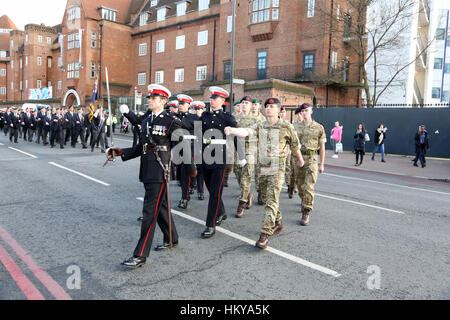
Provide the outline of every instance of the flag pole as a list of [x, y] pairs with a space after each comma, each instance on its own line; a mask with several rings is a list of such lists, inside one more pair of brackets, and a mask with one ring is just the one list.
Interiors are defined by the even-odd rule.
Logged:
[[108, 109], [109, 115], [107, 116], [111, 119], [109, 120], [110, 130], [110, 143], [111, 147], [114, 147], [113, 136], [112, 125], [111, 108], [110, 97], [109, 82], [108, 71], [107, 67], [105, 67], [106, 79], [107, 92], [108, 102]]

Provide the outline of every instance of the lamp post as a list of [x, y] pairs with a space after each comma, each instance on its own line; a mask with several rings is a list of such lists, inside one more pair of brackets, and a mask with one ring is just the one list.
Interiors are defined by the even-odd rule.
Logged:
[[235, 39], [235, 18], [236, 4], [236, 0], [233, 0], [232, 5], [232, 30], [231, 51], [231, 70], [230, 91], [230, 112], [232, 112], [232, 107], [234, 102], [233, 93], [234, 70], [234, 59]]

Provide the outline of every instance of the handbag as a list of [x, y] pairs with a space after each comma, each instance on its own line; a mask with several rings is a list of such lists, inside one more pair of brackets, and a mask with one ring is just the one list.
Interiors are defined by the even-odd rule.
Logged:
[[341, 143], [336, 143], [336, 153], [342, 153], [343, 151], [343, 144]]
[[365, 140], [366, 142], [370, 141], [370, 137], [368, 133], [366, 133], [365, 136]]

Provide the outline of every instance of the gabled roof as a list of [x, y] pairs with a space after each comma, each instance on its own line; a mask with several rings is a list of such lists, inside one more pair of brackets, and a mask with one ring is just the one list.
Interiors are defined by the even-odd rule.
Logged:
[[7, 29], [18, 30], [18, 28], [16, 26], [7, 15], [4, 15], [0, 17], [0, 29]]
[[97, 9], [100, 7], [104, 7], [112, 9], [117, 10], [116, 22], [120, 23], [125, 24], [129, 23], [130, 15], [137, 11], [141, 5], [145, 0], [81, 0], [84, 11], [85, 11], [86, 17], [98, 20], [102, 19], [101, 18], [101, 10]]

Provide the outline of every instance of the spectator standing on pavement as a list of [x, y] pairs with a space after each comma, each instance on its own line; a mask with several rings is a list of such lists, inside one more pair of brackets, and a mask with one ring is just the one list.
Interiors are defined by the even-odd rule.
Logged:
[[372, 154], [372, 158], [370, 159], [374, 160], [375, 158], [375, 153], [379, 151], [380, 149], [381, 155], [381, 162], [386, 162], [384, 158], [385, 158], [385, 148], [384, 143], [386, 138], [386, 134], [387, 128], [383, 125], [385, 124], [380, 124], [376, 130], [375, 131], [374, 138], [374, 142], [375, 146]]
[[342, 139], [342, 130], [343, 128], [338, 121], [335, 122], [335, 126], [331, 131], [331, 141], [333, 148], [334, 153], [332, 157], [333, 158], [338, 158], [338, 154], [336, 150], [336, 145], [337, 143], [341, 143]]
[[425, 125], [421, 125], [418, 131], [415, 135], [415, 148], [416, 156], [414, 160], [413, 159], [414, 164], [413, 165], [417, 167], [417, 161], [420, 160], [422, 168], [426, 167], [426, 162], [425, 155], [427, 151], [430, 151], [430, 149], [428, 137], [428, 132], [426, 129]]
[[355, 133], [354, 138], [355, 139], [354, 144], [354, 149], [356, 156], [356, 161], [355, 166], [359, 166], [361, 165], [363, 161], [363, 157], [365, 153], [365, 136], [366, 132], [365, 128], [363, 124], [359, 124], [358, 128]]

